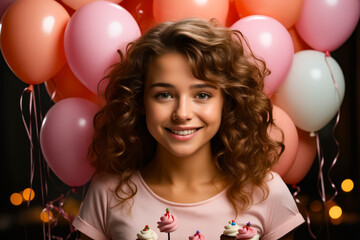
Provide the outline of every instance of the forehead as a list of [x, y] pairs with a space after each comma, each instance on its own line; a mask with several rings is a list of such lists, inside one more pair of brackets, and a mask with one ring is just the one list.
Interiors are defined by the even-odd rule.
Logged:
[[174, 84], [189, 84], [206, 83], [215, 87], [219, 87], [219, 82], [206, 79], [199, 79], [195, 77], [192, 71], [192, 66], [191, 66], [187, 57], [179, 53], [175, 52], [171, 52], [160, 56], [156, 57], [149, 65], [146, 76], [145, 86], [148, 86], [157, 82], [168, 82]]
[[148, 74], [152, 74], [151, 75], [155, 74], [180, 73], [190, 75], [192, 75], [191, 68], [188, 59], [184, 56], [178, 53], [168, 53], [157, 57], [150, 63], [148, 71]]

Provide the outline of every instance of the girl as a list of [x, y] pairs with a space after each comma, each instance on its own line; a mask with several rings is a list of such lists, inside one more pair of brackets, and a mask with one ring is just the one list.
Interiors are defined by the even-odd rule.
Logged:
[[240, 225], [246, 225], [250, 220], [263, 240], [276, 239], [292, 239], [290, 232], [304, 221], [287, 187], [278, 175], [270, 171], [285, 147], [268, 136], [268, 129], [273, 123], [271, 102], [263, 92], [264, 78], [268, 73], [264, 62], [254, 57], [240, 32], [218, 26], [214, 23], [197, 19], [186, 19], [176, 22], [162, 23], [129, 45], [126, 55], [115, 65], [107, 78], [106, 104], [94, 119], [95, 133], [89, 156], [98, 173], [93, 179], [85, 199], [73, 225], [82, 232], [84, 239], [135, 239], [138, 232], [146, 225], [153, 229], [162, 240], [167, 236], [156, 229], [156, 223], [167, 207], [178, 219], [178, 229], [170, 235], [172, 240], [184, 240], [198, 230], [209, 240], [218, 240], [227, 222], [233, 220]]

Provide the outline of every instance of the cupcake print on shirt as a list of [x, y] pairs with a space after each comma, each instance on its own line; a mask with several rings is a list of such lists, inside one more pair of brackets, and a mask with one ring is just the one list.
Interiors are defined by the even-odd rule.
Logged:
[[159, 222], [156, 223], [158, 223], [158, 227], [161, 233], [162, 232], [168, 233], [168, 240], [170, 240], [170, 233], [175, 231], [178, 227], [178, 221], [176, 216], [170, 213], [169, 209], [167, 207], [166, 212], [162, 217], [161, 217]]

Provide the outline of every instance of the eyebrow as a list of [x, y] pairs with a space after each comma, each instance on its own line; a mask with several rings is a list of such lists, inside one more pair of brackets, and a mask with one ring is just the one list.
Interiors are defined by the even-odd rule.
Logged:
[[[213, 85], [205, 83], [201, 83], [203, 84], [197, 84], [191, 85], [191, 87], [189, 88], [193, 89], [206, 88], [210, 88], [217, 89], [217, 87]], [[150, 88], [158, 87], [175, 88], [175, 86], [171, 84], [167, 83], [159, 82], [160, 83], [155, 83], [150, 86]]]

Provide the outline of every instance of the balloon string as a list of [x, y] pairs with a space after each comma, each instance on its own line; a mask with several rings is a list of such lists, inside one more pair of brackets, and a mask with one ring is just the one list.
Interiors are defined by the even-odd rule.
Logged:
[[[41, 151], [40, 142], [40, 128], [39, 123], [41, 124], [43, 120], [43, 119], [40, 94], [40, 87], [39, 85], [35, 86], [38, 87], [33, 91], [37, 90], [37, 101], [36, 103], [36, 98], [34, 97], [33, 101], [35, 120], [36, 138], [38, 142], [38, 149], [37, 147], [38, 153], [39, 172], [40, 178], [40, 187], [43, 207], [45, 204], [45, 199], [46, 199], [48, 195], [48, 191], [46, 179], [44, 173], [44, 167], [48, 164], [43, 160]], [[46, 227], [44, 222], [43, 224], [43, 236], [44, 240], [46, 239]], [[37, 111], [37, 107], [39, 107], [38, 109]]]
[[324, 203], [326, 202], [326, 198], [325, 191], [323, 173], [324, 161], [324, 157], [322, 153], [322, 150], [320, 145], [320, 141], [318, 133], [316, 133], [316, 141], [318, 158], [319, 164], [318, 181], [317, 180], [318, 191], [322, 201]]
[[[49, 202], [43, 210], [44, 213], [45, 211], [49, 219], [48, 225], [50, 229], [53, 228], [58, 225], [58, 221], [60, 216], [66, 220], [69, 224], [70, 231], [68, 235], [67, 235], [65, 239], [70, 239], [71, 235], [76, 232], [75, 228], [72, 225], [73, 219], [74, 221], [74, 216], [66, 212], [64, 208], [63, 208], [65, 200], [69, 195], [71, 191], [76, 192], [77, 192], [77, 189], [73, 188], [75, 189], [70, 189], [66, 194], [62, 194], [57, 198]], [[64, 238], [60, 237], [51, 235], [49, 230], [48, 236], [49, 238], [62, 240]], [[53, 217], [51, 217], [50, 212], [51, 210], [55, 211], [56, 215]], [[49, 223], [52, 222], [52, 225]]]
[[56, 84], [54, 80], [52, 79], [50, 80], [54, 87], [54, 90], [50, 97], [50, 99], [54, 102], [55, 102], [55, 98], [57, 90], [56, 89]]
[[[30, 183], [29, 183], [31, 190], [32, 188], [33, 182], [35, 169], [34, 154], [34, 145], [32, 135], [32, 119], [34, 92], [33, 85], [30, 85], [24, 89], [20, 97], [20, 110], [23, 123], [24, 126], [29, 140], [30, 146]], [[29, 117], [28, 122], [26, 121], [23, 106], [25, 93], [29, 93], [29, 102], [28, 111]], [[29, 199], [27, 202], [27, 207], [29, 207], [30, 201]]]
[[317, 185], [320, 197], [321, 197], [323, 207], [323, 211], [325, 222], [326, 231], [327, 235], [327, 239], [329, 239], [330, 235], [329, 234], [329, 228], [327, 215], [326, 208], [326, 195], [324, 181], [323, 173], [324, 161], [324, 156], [323, 156], [320, 144], [319, 134], [317, 132], [316, 135], [316, 140], [318, 157], [319, 165], [318, 180]]
[[336, 127], [338, 126], [340, 118], [340, 95], [339, 91], [338, 86], [336, 83], [334, 75], [327, 58], [331, 56], [329, 51], [326, 51], [325, 54], [325, 60], [331, 75], [336, 91], [339, 102], [338, 107], [337, 114], [336, 118], [335, 123], [332, 130], [332, 136], [335, 143], [336, 143], [337, 151], [336, 155], [333, 160], [329, 168], [328, 173], [328, 179], [332, 188], [334, 191], [334, 193], [330, 199], [330, 201], [335, 199], [334, 198], [337, 196], [338, 192], [336, 187], [330, 176], [333, 169], [338, 160], [340, 152], [339, 141], [336, 139], [335, 134]]
[[292, 188], [297, 190], [293, 193], [293, 197], [296, 203], [302, 207], [304, 209], [306, 217], [306, 220], [308, 231], [310, 235], [313, 239], [317, 239], [317, 236], [312, 232], [311, 227], [311, 223], [310, 218], [308, 212], [301, 202], [299, 198], [297, 197], [301, 190], [299, 186], [295, 185], [293, 185]]

